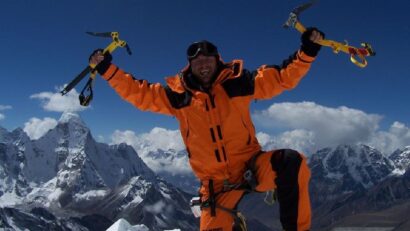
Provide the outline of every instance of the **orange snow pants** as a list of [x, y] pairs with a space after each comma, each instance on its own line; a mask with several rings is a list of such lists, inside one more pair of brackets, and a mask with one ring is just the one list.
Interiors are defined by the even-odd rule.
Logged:
[[[310, 176], [310, 171], [306, 163], [306, 159], [302, 154], [290, 149], [282, 149], [262, 153], [256, 160], [256, 177], [258, 181], [258, 185], [255, 190], [259, 192], [264, 192], [275, 189], [277, 194], [277, 198], [279, 203], [280, 220], [284, 230], [289, 231], [304, 231], [310, 229], [311, 215], [310, 200], [309, 198], [308, 187]], [[217, 194], [215, 199], [216, 203], [215, 215], [212, 216], [210, 207], [203, 208], [201, 214], [200, 227], [200, 231], [233, 231], [234, 218], [232, 214], [220, 208], [236, 209], [239, 202], [244, 194], [244, 190], [233, 190]], [[223, 182], [213, 182], [215, 192], [220, 192], [223, 186]], [[209, 187], [206, 183], [201, 187]]]

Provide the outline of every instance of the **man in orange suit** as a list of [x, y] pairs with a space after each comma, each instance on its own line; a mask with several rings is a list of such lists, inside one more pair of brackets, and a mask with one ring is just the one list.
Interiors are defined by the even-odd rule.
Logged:
[[287, 149], [263, 151], [255, 135], [255, 129], [250, 117], [250, 104], [255, 99], [269, 99], [280, 94], [284, 91], [293, 89], [307, 73], [321, 46], [317, 42], [324, 38], [324, 34], [315, 28], [309, 28], [302, 36], [300, 49], [280, 65], [262, 65], [256, 70], [250, 71], [244, 68], [242, 60], [236, 60], [226, 63], [221, 59], [216, 46], [205, 40], [191, 44], [187, 50], [188, 65], [175, 76], [167, 78], [165, 87], [158, 83], [150, 83], [145, 80], [136, 79], [112, 63], [112, 56], [108, 54], [103, 55], [101, 49], [94, 52], [88, 61], [96, 66], [96, 70], [122, 98], [141, 110], [160, 113], [176, 117], [179, 122], [181, 134], [188, 154], [191, 167], [200, 181], [201, 211], [200, 231], [216, 230], [227, 231], [239, 229], [236, 208], [244, 193], [250, 190], [261, 192], [276, 189], [280, 210], [280, 220], [285, 231], [310, 230], [311, 213], [308, 189], [310, 174], [305, 157], [295, 150]]

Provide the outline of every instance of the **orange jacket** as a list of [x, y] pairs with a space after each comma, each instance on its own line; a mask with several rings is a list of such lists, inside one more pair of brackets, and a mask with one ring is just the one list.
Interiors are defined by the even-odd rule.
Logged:
[[250, 116], [250, 105], [253, 99], [268, 99], [296, 86], [309, 69], [314, 58], [307, 55], [301, 51], [298, 51], [280, 66], [270, 66], [264, 65], [252, 72], [244, 69], [242, 60], [235, 60], [229, 63], [223, 63], [223, 68], [208, 93], [197, 90], [192, 80], [189, 65], [176, 76], [166, 78], [167, 86], [163, 86], [158, 83], [152, 84], [144, 80], [137, 80], [127, 73], [112, 64], [103, 76], [122, 98], [140, 109], [175, 116], [179, 122], [182, 137], [187, 149], [193, 171], [202, 182], [211, 179], [217, 181], [228, 180], [232, 182], [238, 182], [245, 168], [245, 163], [261, 149], [255, 135], [255, 129]]

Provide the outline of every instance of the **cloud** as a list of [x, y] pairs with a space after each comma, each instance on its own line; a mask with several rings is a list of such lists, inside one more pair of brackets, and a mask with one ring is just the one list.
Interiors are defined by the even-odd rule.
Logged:
[[41, 137], [51, 129], [55, 127], [58, 123], [55, 119], [47, 117], [43, 119], [39, 119], [34, 117], [24, 124], [24, 128], [23, 129], [32, 140], [33, 140], [37, 139]]
[[151, 213], [156, 214], [160, 214], [165, 210], [163, 209], [167, 206], [165, 202], [161, 200], [157, 201], [155, 204], [151, 205], [148, 205], [144, 206], [144, 210], [145, 210]]
[[[125, 143], [132, 146], [138, 154], [150, 168], [157, 172], [164, 172], [162, 171], [177, 173], [191, 173], [192, 171], [188, 163], [188, 159], [186, 154], [182, 153], [185, 149], [179, 130], [169, 130], [164, 128], [154, 127], [149, 133], [135, 134], [135, 132], [128, 130], [124, 131], [116, 130], [111, 136], [112, 144], [116, 144]], [[151, 154], [153, 153], [159, 153], [165, 151], [160, 157]]]
[[275, 136], [262, 132], [258, 132], [256, 135], [261, 145], [265, 150], [282, 149], [288, 148], [292, 149], [297, 150], [306, 154], [309, 154], [316, 151], [315, 134], [311, 131], [296, 129], [297, 130], [287, 131], [282, 133]]
[[12, 106], [8, 105], [0, 105], [0, 111], [11, 109], [12, 109]]
[[372, 138], [369, 144], [379, 150], [382, 150], [386, 154], [390, 154], [396, 150], [402, 148], [406, 146], [410, 146], [410, 128], [404, 124], [396, 121], [390, 127], [388, 131], [380, 131], [375, 134]]
[[[291, 148], [309, 155], [322, 148], [336, 146], [342, 144], [356, 144], [360, 143], [373, 146], [388, 156], [397, 149], [410, 145], [410, 128], [401, 122], [394, 122], [388, 130], [380, 130], [381, 115], [367, 113], [363, 111], [342, 106], [335, 108], [327, 107], [311, 102], [302, 102], [298, 103], [281, 103], [271, 105], [268, 109], [256, 112], [252, 115], [260, 131], [271, 128], [280, 129], [284, 132], [270, 134], [265, 131], [257, 133], [257, 137], [264, 150], [286, 148]], [[155, 127], [149, 133], [136, 134], [132, 131], [116, 131], [111, 135], [112, 144], [126, 143], [134, 147], [143, 160], [155, 171], [187, 172], [191, 171], [189, 167], [187, 158], [156, 158], [149, 154], [161, 150], [167, 150], [174, 149], [176, 153], [185, 149], [183, 142], [178, 130], [171, 130]]]
[[119, 143], [136, 144], [137, 149], [140, 150], [144, 149], [144, 151], [155, 151], [158, 149], [166, 150], [173, 149], [177, 151], [181, 151], [185, 149], [179, 130], [170, 130], [163, 128], [158, 127], [154, 127], [149, 133], [145, 133], [137, 135], [132, 131], [128, 130], [124, 131], [117, 130], [111, 135], [112, 143], [119, 144]]
[[373, 146], [386, 154], [389, 154], [396, 149], [410, 144], [410, 132], [408, 127], [401, 123], [395, 122], [391, 127], [389, 131], [383, 131], [379, 130], [379, 126], [382, 116], [375, 114], [369, 114], [359, 110], [350, 108], [343, 106], [336, 108], [327, 107], [311, 102], [301, 102], [299, 103], [280, 103], [271, 105], [268, 109], [255, 112], [253, 117], [259, 126], [266, 129], [273, 128], [285, 130], [285, 132], [279, 134], [271, 135], [264, 133], [259, 133], [258, 137], [266, 147], [273, 148], [279, 148], [288, 147], [297, 149], [306, 153], [310, 153], [321, 148], [335, 146], [341, 144], [354, 144], [361, 143]]
[[39, 99], [44, 110], [48, 111], [61, 112], [76, 112], [84, 110], [88, 108], [88, 107], [81, 106], [79, 103], [78, 96], [79, 96], [78, 92], [74, 89], [70, 91], [70, 92], [63, 96], [62, 96], [60, 92], [63, 88], [57, 88], [57, 92], [43, 92], [31, 95], [30, 98], [33, 99]]
[[[13, 108], [9, 105], [0, 105], [0, 111], [2, 111], [11, 109]], [[6, 116], [2, 113], [0, 113], [0, 120], [6, 119], [5, 118]]]

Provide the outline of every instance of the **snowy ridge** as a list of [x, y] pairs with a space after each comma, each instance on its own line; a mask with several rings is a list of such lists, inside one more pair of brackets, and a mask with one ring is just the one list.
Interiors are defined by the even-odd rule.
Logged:
[[391, 174], [395, 168], [393, 162], [384, 156], [380, 152], [373, 148], [365, 145], [340, 145], [334, 148], [327, 148], [320, 150], [316, 153], [311, 155], [308, 161], [311, 169], [311, 182], [310, 187], [312, 195], [317, 195], [311, 198], [313, 207], [333, 201], [343, 195], [347, 197], [359, 193], [363, 193], [368, 189], [376, 185]]
[[377, 150], [371, 147], [364, 145], [341, 145], [335, 148], [329, 148], [320, 150], [310, 158], [310, 163], [315, 166], [320, 164], [322, 167], [322, 173], [325, 178], [336, 180], [340, 180], [347, 177], [351, 178], [355, 183], [359, 184], [365, 188], [369, 188], [389, 175], [393, 171], [394, 167], [393, 163], [385, 157]]
[[[110, 220], [114, 221], [121, 217], [125, 218], [133, 224], [144, 224], [152, 230], [161, 230], [173, 228], [183, 228], [189, 230], [197, 226], [197, 222], [190, 212], [189, 205], [190, 196], [160, 179], [142, 160], [131, 146], [125, 144], [109, 145], [95, 142], [89, 129], [77, 114], [69, 113], [64, 113], [56, 126], [37, 140], [30, 140], [23, 130], [17, 129], [11, 133], [1, 128], [0, 157], [0, 175], [4, 180], [0, 182], [0, 207], [10, 206], [19, 210], [8, 215], [3, 213], [0, 218], [10, 222], [5, 224], [18, 230], [24, 230], [26, 223], [11, 225], [14, 219], [13, 214], [20, 214], [24, 217], [33, 217], [32, 222], [40, 222], [41, 218], [37, 219], [40, 215], [31, 213], [33, 208], [42, 207], [58, 218], [48, 219], [56, 226], [73, 225], [71, 221], [66, 220], [73, 216], [78, 217], [98, 215], [94, 219], [103, 220], [102, 224], [108, 224]], [[91, 230], [90, 229], [78, 228], [76, 230]], [[157, 213], [159, 207], [162, 213]], [[101, 227], [92, 230], [102, 230]], [[77, 226], [84, 226], [81, 222]], [[31, 226], [38, 226], [30, 222]]]
[[[173, 229], [196, 230], [198, 226], [198, 220], [194, 219], [188, 205], [191, 196], [177, 189], [160, 178], [151, 170], [137, 154], [134, 147], [124, 144], [109, 145], [95, 142], [90, 131], [78, 115], [66, 112], [62, 117], [56, 127], [37, 140], [30, 140], [23, 130], [17, 129], [11, 132], [0, 128], [0, 175], [4, 180], [0, 182], [0, 207], [8, 206], [0, 216], [0, 220], [7, 222], [2, 224], [15, 230], [21, 230], [34, 226], [42, 227], [47, 230], [51, 227], [76, 227], [76, 230], [105, 230], [120, 218], [127, 220], [134, 229], [147, 227], [151, 230], [169, 230]], [[326, 214], [336, 208], [355, 198], [359, 198], [385, 181], [386, 192], [390, 192], [393, 203], [400, 199], [407, 186], [401, 183], [405, 178], [391, 175], [398, 169], [409, 169], [409, 147], [396, 151], [388, 159], [375, 149], [365, 145], [341, 146], [323, 149], [312, 155], [309, 161], [312, 175], [311, 190], [313, 208], [323, 205], [327, 206], [322, 214]], [[190, 181], [182, 171], [169, 178], [172, 168], [166, 169], [169, 164], [186, 159], [185, 151], [174, 149], [158, 149], [157, 143], [151, 147], [141, 140], [140, 151], [160, 168], [168, 170], [162, 172], [167, 180], [172, 178], [183, 187], [190, 187], [194, 184], [182, 185]], [[84, 228], [86, 223], [91, 221], [95, 225], [97, 220], [101, 226]], [[46, 219], [48, 227], [39, 225]], [[402, 176], [410, 176], [408, 171]], [[267, 224], [273, 221], [270, 216]], [[392, 183], [387, 185], [389, 178]]]
[[403, 175], [410, 167], [410, 146], [407, 146], [403, 149], [399, 149], [392, 153], [389, 157], [394, 163], [396, 167], [394, 173], [398, 175]]

